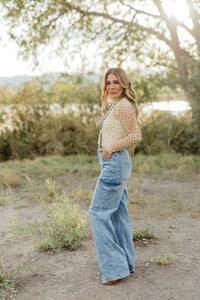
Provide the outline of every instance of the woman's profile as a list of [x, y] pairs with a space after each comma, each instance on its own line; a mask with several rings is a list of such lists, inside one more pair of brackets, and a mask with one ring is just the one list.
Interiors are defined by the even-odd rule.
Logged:
[[[131, 146], [135, 147], [136, 144], [140, 142], [141, 138], [139, 115], [139, 110], [137, 106], [135, 93], [131, 85], [131, 81], [125, 71], [121, 68], [111, 68], [106, 72], [102, 82], [102, 118], [100, 126], [100, 131], [98, 143], [98, 157], [101, 168], [101, 172], [96, 185], [89, 211], [97, 253], [100, 269], [102, 276], [102, 283], [108, 285], [115, 284], [120, 279], [130, 275], [130, 273], [135, 271], [134, 247], [133, 245], [131, 221], [127, 210], [128, 198], [126, 186], [132, 170], [132, 163], [127, 149]], [[110, 107], [104, 115], [103, 112], [108, 103]]]

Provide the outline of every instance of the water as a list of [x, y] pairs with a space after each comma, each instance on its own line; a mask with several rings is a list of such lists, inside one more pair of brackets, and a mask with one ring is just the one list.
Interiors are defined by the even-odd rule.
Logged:
[[[141, 112], [145, 114], [150, 115], [153, 111], [157, 110], [164, 111], [170, 111], [175, 115], [179, 115], [177, 114], [183, 113], [191, 109], [190, 105], [187, 101], [179, 100], [173, 100], [169, 101], [165, 101], [155, 102], [143, 104], [140, 105]], [[11, 105], [1, 105], [0, 108], [0, 113], [5, 113], [2, 118], [5, 121], [2, 123], [0, 123], [0, 132], [5, 126], [12, 130], [11, 114], [15, 113], [14, 112], [14, 107], [11, 103]], [[50, 105], [50, 111], [54, 114], [68, 113], [69, 111], [78, 112], [78, 105], [74, 103], [66, 105], [63, 109], [58, 103], [55, 103]], [[100, 107], [97, 105], [95, 105], [95, 110], [99, 110], [100, 112]]]
[[141, 107], [141, 111], [146, 114], [151, 114], [153, 110], [154, 111], [156, 110], [163, 111], [168, 111], [172, 112], [172, 114], [176, 115], [182, 113], [183, 113], [191, 109], [191, 108], [188, 102], [187, 101], [179, 100], [174, 100], [170, 101], [166, 101], [154, 102], [146, 104], [143, 104]]

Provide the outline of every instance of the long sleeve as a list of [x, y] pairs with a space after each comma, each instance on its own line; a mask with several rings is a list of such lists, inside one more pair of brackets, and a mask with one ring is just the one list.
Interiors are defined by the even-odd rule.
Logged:
[[107, 133], [107, 137], [109, 136], [112, 138], [106, 138], [104, 143], [107, 151], [111, 153], [111, 152], [115, 152], [123, 149], [135, 144], [139, 143], [141, 140], [141, 130], [136, 118], [136, 114], [135, 110], [133, 106], [127, 99], [122, 99], [117, 105], [110, 119], [112, 122], [109, 127], [107, 126], [106, 130], [109, 131], [110, 129], [110, 135], [108, 131]]

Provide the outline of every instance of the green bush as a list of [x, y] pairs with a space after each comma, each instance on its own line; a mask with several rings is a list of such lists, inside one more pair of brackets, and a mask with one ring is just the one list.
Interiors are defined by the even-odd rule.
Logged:
[[14, 270], [8, 271], [10, 272], [6, 271], [5, 270], [0, 260], [0, 299], [9, 299], [15, 287], [16, 279], [16, 271]]
[[11, 159], [16, 159], [33, 158], [36, 156], [59, 154], [67, 155], [72, 154], [92, 154], [96, 153], [98, 133], [98, 129], [96, 125], [96, 120], [94, 112], [86, 113], [82, 113], [78, 115], [72, 113], [55, 115], [48, 113], [48, 106], [45, 105], [41, 106], [35, 105], [31, 109], [27, 107], [22, 110], [24, 111], [18, 109], [13, 121], [14, 131], [7, 129], [2, 133], [0, 141], [0, 161], [3, 161]]
[[[0, 161], [15, 159], [34, 158], [38, 156], [57, 154], [65, 155], [78, 154], [96, 154], [99, 126], [98, 127], [99, 114], [91, 111], [87, 112], [83, 109], [78, 113], [72, 113], [52, 115], [49, 111], [49, 107], [46, 103], [42, 105], [35, 105], [31, 107], [27, 107], [22, 110], [18, 109], [13, 121], [14, 127], [13, 131], [7, 129], [1, 134], [0, 145]], [[168, 112], [154, 112], [150, 117], [142, 116], [142, 142], [137, 146], [136, 151], [148, 155], [155, 155], [163, 152], [167, 152], [187, 154], [198, 154], [200, 151], [200, 136], [195, 133], [197, 129], [192, 122], [191, 114], [175, 116]]]
[[148, 228], [144, 230], [141, 230], [133, 231], [133, 241], [141, 241], [146, 239], [151, 240], [156, 239], [156, 237], [154, 233], [150, 231], [150, 229]]
[[195, 134], [192, 122], [192, 119], [190, 114], [181, 115], [177, 116], [173, 116], [170, 112], [154, 112], [150, 117], [146, 117], [142, 119], [142, 135], [143, 137], [141, 142], [136, 149], [138, 150], [136, 151], [145, 154], [152, 155], [159, 154], [163, 152], [170, 152], [186, 154], [196, 154], [200, 152], [200, 138], [198, 141], [195, 137]]
[[48, 179], [46, 182], [48, 186], [49, 190], [53, 195], [53, 200], [52, 204], [47, 205], [43, 199], [41, 199], [42, 207], [46, 212], [47, 220], [43, 220], [39, 219], [34, 222], [21, 222], [17, 219], [15, 219], [10, 223], [10, 227], [14, 229], [15, 232], [14, 237], [33, 237], [39, 251], [45, 251], [58, 249], [59, 250], [67, 248], [72, 249], [76, 249], [80, 246], [81, 242], [85, 237], [86, 233], [85, 229], [86, 219], [84, 215], [79, 211], [79, 206], [70, 204], [64, 192], [60, 193], [56, 188], [54, 183]]

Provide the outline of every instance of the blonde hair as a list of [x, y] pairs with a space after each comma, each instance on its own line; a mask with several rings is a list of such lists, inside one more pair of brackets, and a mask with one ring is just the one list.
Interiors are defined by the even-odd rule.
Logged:
[[107, 98], [106, 84], [107, 76], [110, 74], [116, 75], [118, 77], [119, 81], [119, 83], [123, 89], [123, 93], [122, 96], [123, 96], [129, 100], [133, 105], [135, 109], [137, 119], [139, 126], [141, 123], [139, 119], [139, 109], [136, 102], [136, 95], [134, 90], [131, 86], [131, 80], [123, 69], [119, 67], [115, 67], [117, 68], [112, 68], [108, 69], [103, 78], [101, 86], [102, 95], [101, 96], [102, 105], [101, 112], [103, 113], [104, 110], [106, 106]]

